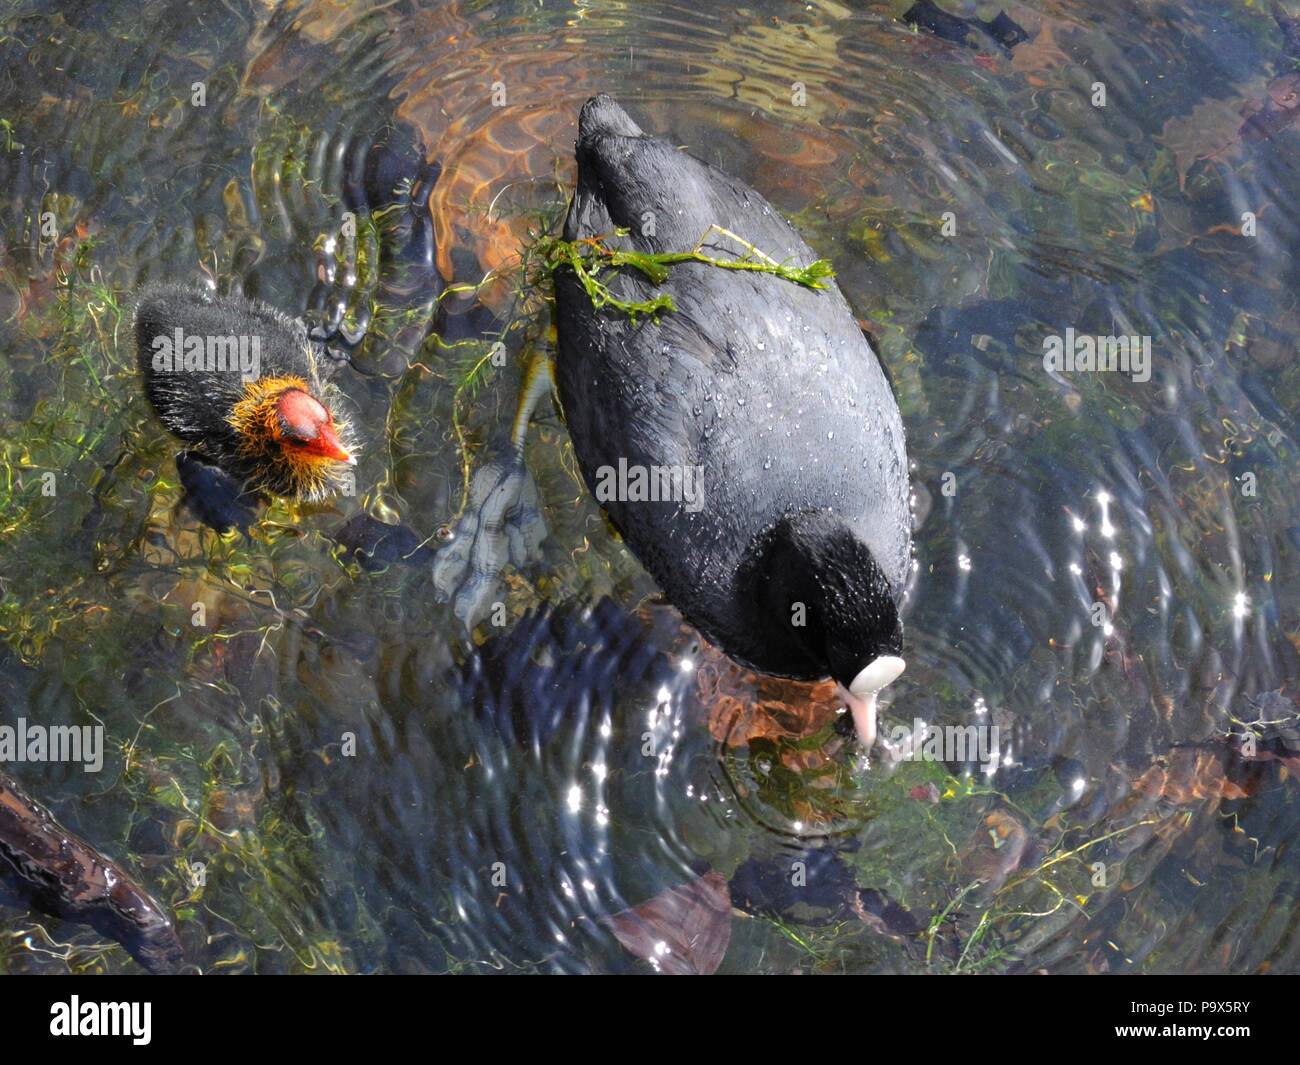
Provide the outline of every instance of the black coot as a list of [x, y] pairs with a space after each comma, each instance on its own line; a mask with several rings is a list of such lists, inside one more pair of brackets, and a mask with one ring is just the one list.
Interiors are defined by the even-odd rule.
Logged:
[[[566, 268], [556, 273], [558, 338], [557, 387], [584, 479], [638, 558], [686, 618], [733, 657], [764, 672], [806, 679], [831, 676], [840, 682], [864, 744], [875, 742], [875, 693], [903, 670], [899, 606], [910, 564], [909, 488], [902, 421], [889, 382], [837, 287], [814, 291], [774, 275], [689, 263], [673, 266], [666, 284], [657, 288], [629, 269], [611, 277], [609, 286], [620, 298], [642, 301], [667, 292], [676, 310], [634, 320], [612, 307], [596, 310], [577, 276]], [[650, 253], [689, 251], [716, 224], [777, 260], [809, 265], [817, 257], [763, 197], [744, 184], [641, 130], [609, 96], [589, 99], [581, 112], [577, 148], [579, 180], [563, 234], [569, 240], [607, 236], [610, 246]], [[703, 250], [715, 258], [742, 258], [747, 251], [730, 237], [713, 230]]]
[[147, 286], [137, 296], [134, 318], [138, 363], [147, 396], [165, 427], [193, 448], [183, 456], [182, 477], [194, 485], [216, 477], [227, 478], [239, 492], [317, 501], [347, 487], [347, 468], [356, 464], [350, 426], [342, 413], [340, 392], [329, 380], [339, 365], [309, 341], [305, 326], [265, 304], [236, 295], [222, 296], [201, 287], [164, 283]]

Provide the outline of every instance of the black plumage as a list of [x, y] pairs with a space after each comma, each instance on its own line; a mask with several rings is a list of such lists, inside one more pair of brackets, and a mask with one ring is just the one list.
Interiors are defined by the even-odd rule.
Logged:
[[[745, 273], [689, 262], [672, 267], [667, 283], [657, 288], [632, 270], [613, 275], [609, 287], [622, 298], [640, 301], [667, 292], [677, 308], [654, 319], [594, 308], [580, 280], [568, 267], [557, 272], [558, 390], [580, 467], [593, 493], [617, 466], [700, 467], [704, 487], [699, 507], [679, 501], [601, 500], [629, 547], [687, 619], [732, 656], [765, 672], [809, 679], [831, 675], [846, 686], [880, 655], [898, 656], [902, 639], [898, 608], [910, 566], [910, 509], [904, 430], [890, 384], [837, 287], [814, 291], [768, 273]], [[753, 189], [659, 139], [645, 135], [612, 99], [600, 95], [581, 110], [577, 148], [579, 180], [564, 229], [565, 240], [608, 236], [611, 247], [651, 253], [690, 251], [714, 224], [727, 229], [778, 261], [809, 265], [816, 257], [789, 224]], [[745, 251], [731, 238], [713, 231], [703, 249], [716, 258], [739, 258]]]
[[353, 451], [347, 421], [341, 417], [341, 394], [329, 381], [339, 364], [310, 341], [304, 325], [263, 303], [238, 296], [222, 296], [204, 288], [164, 283], [147, 286], [138, 294], [133, 322], [139, 366], [147, 396], [164, 425], [206, 461], [232, 478], [242, 493], [318, 500], [338, 488]]

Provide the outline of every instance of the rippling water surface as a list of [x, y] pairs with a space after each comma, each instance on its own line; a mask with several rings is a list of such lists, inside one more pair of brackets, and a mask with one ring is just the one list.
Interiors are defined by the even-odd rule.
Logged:
[[[70, 827], [125, 864], [176, 918], [188, 966], [208, 971], [818, 971], [1296, 971], [1297, 718], [1300, 630], [1296, 217], [1300, 148], [1286, 92], [1300, 53], [1259, 5], [1047, 1], [950, 9], [986, 21], [1001, 9], [1029, 38], [1005, 47], [975, 28], [963, 44], [902, 21], [910, 2], [712, 5], [647, 2], [18, 4], [0, 18], [0, 692], [5, 720], [105, 726], [104, 770], [29, 763], [6, 767]], [[830, 687], [751, 676], [699, 642], [609, 530], [579, 480], [563, 423], [543, 401], [525, 447], [546, 539], [530, 542], [471, 636], [434, 575], [502, 451], [528, 360], [553, 345], [545, 294], [519, 264], [530, 236], [555, 228], [572, 182], [576, 111], [597, 90], [615, 94], [641, 124], [753, 184], [826, 256], [895, 381], [914, 468], [917, 567], [907, 606], [907, 673], [889, 691], [885, 726], [997, 724], [998, 765], [862, 760], [847, 743]], [[180, 507], [173, 446], [142, 399], [127, 338], [130, 294], [140, 282], [180, 277], [245, 291], [359, 340], [344, 382], [366, 440], [355, 497], [317, 508], [272, 507], [248, 538], [215, 536]], [[136, 963], [103, 935], [0, 897], [0, 969], [130, 971]], [[1150, 337], [1151, 377], [1045, 370], [1042, 339], [1065, 332]]]

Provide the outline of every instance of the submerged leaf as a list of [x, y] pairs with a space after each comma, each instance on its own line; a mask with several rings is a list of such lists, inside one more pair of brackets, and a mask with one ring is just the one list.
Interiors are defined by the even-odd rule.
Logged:
[[628, 951], [648, 962], [658, 971], [674, 975], [709, 975], [718, 970], [730, 941], [731, 903], [728, 883], [719, 873], [711, 872], [691, 882], [668, 890], [647, 902], [609, 917], [606, 921], [615, 936]]

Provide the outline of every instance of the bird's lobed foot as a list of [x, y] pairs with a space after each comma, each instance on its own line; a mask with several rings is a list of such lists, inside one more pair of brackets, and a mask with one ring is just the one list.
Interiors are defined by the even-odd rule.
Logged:
[[451, 539], [438, 553], [433, 564], [433, 580], [440, 601], [451, 601], [454, 613], [470, 630], [485, 616], [500, 589], [502, 573], [508, 564], [518, 568], [537, 558], [547, 532], [535, 483], [518, 452], [512, 452], [483, 466], [474, 474], [465, 511], [453, 526]]
[[177, 467], [184, 493], [182, 502], [199, 521], [223, 534], [235, 528], [247, 536], [250, 525], [256, 520], [256, 509], [261, 501], [258, 494], [246, 491], [242, 483], [197, 451], [187, 450], [177, 456]]

